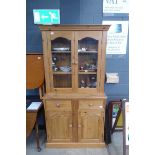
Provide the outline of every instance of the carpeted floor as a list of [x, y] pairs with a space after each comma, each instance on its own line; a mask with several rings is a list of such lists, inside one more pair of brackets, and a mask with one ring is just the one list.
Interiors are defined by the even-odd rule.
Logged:
[[49, 149], [45, 148], [45, 144], [46, 140], [45, 136], [45, 132], [43, 130], [39, 132], [40, 138], [40, 140], [41, 152], [38, 152], [36, 148], [35, 135], [33, 132], [30, 137], [27, 139], [26, 146], [26, 155], [123, 155], [123, 139], [122, 132], [115, 132], [112, 136], [112, 143], [106, 147], [104, 148], [86, 148], [64, 149], [64, 148], [62, 149], [58, 148], [60, 149], [53, 148]]

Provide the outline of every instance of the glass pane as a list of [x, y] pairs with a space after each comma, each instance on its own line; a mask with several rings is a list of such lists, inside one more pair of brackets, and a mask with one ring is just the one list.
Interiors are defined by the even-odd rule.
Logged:
[[57, 88], [68, 88], [72, 87], [71, 78], [71, 70], [72, 72], [71, 63], [71, 41], [65, 38], [63, 38], [59, 37], [54, 40], [51, 41], [52, 61], [52, 66], [54, 83], [54, 87]]
[[79, 88], [96, 88], [97, 71], [98, 55], [98, 41], [92, 38], [85, 38], [83, 39], [78, 41], [78, 64], [79, 82]]
[[88, 51], [93, 52], [97, 52], [98, 50], [98, 41], [92, 38], [87, 37], [85, 38], [84, 38], [78, 41], [78, 52], [87, 52], [85, 51], [90, 52]]
[[79, 88], [96, 88], [97, 83], [96, 74], [80, 74], [79, 77]]
[[79, 60], [78, 66], [79, 70], [79, 72], [86, 72], [84, 73], [92, 72], [96, 73], [97, 71], [97, 53], [80, 53], [79, 56], [78, 60]]
[[54, 87], [57, 88], [70, 88], [72, 86], [71, 83], [71, 75], [67, 74], [61, 74], [63, 75], [58, 74], [60, 75], [55, 74], [53, 77]]

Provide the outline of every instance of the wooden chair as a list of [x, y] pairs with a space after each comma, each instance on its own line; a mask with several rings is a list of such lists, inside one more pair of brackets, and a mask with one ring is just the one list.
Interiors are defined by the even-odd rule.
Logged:
[[[32, 53], [34, 54], [27, 54], [26, 57], [26, 89], [32, 89], [39, 88], [39, 92], [40, 100], [45, 92], [44, 83], [44, 72], [43, 55], [41, 54], [36, 54]], [[26, 110], [26, 138], [30, 135], [35, 125], [36, 141], [37, 145], [37, 149], [40, 153], [41, 149], [39, 143], [38, 125], [38, 120], [37, 122], [38, 117], [38, 113], [42, 106], [42, 103], [37, 109], [33, 110]]]

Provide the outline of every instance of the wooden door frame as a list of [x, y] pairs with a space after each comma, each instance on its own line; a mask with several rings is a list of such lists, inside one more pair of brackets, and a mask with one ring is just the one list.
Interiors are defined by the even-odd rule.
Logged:
[[[102, 110], [79, 110], [78, 113], [78, 142], [96, 142], [94, 143], [99, 142], [103, 142], [104, 135], [104, 131], [101, 130], [104, 129], [104, 120], [102, 120], [104, 116], [104, 111]], [[81, 138], [81, 134], [82, 134], [80, 130], [81, 130], [82, 126], [81, 123], [82, 119], [80, 113], [86, 113], [88, 114], [93, 112], [102, 114], [101, 115], [100, 117], [99, 115], [99, 119], [100, 123], [99, 121], [98, 131], [99, 133], [97, 134], [99, 134], [97, 139], [83, 139]]]

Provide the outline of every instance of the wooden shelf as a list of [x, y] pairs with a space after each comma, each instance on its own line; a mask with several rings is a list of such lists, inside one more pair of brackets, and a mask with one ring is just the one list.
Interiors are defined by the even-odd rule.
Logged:
[[99, 52], [97, 51], [78, 51], [79, 54], [89, 54], [94, 53], [92, 54], [97, 53]]
[[61, 54], [66, 53], [64, 54], [68, 53], [66, 54], [71, 54], [71, 51], [51, 51], [52, 53], [59, 54], [60, 53]]
[[57, 72], [53, 72], [54, 76], [56, 74], [64, 74], [62, 75], [68, 74], [72, 74], [72, 72], [63, 72], [59, 71]]
[[91, 71], [86, 71], [88, 72], [83, 71], [79, 71], [79, 74], [97, 74], [97, 72]]

